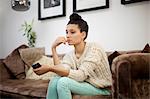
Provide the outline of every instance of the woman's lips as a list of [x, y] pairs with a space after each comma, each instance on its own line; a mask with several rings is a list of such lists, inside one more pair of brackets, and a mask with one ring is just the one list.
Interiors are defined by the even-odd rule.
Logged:
[[69, 39], [67, 39], [68, 44], [71, 40]]

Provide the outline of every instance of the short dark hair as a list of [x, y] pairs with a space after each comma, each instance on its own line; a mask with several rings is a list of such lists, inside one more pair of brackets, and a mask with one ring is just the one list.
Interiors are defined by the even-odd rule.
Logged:
[[86, 31], [84, 32], [86, 32], [86, 36], [85, 36], [84, 40], [87, 38], [88, 32], [89, 27], [86, 21], [82, 19], [82, 17], [76, 13], [74, 13], [70, 15], [70, 19], [67, 25], [70, 24], [77, 24], [79, 26], [80, 30], [80, 32]]

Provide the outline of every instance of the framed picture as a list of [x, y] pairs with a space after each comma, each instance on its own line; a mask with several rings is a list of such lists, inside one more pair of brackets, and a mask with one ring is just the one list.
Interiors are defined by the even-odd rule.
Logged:
[[150, 1], [150, 0], [121, 0], [121, 4], [127, 4], [139, 2], [144, 1]]
[[66, 14], [66, 0], [38, 0], [38, 19], [41, 20], [49, 19], [59, 17], [65, 16]]
[[109, 8], [109, 0], [73, 0], [73, 12], [81, 12], [95, 10], [107, 8]]

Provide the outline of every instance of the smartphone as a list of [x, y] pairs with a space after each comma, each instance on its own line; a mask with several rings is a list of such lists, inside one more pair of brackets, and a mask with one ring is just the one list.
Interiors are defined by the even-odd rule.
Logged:
[[41, 64], [39, 63], [34, 64], [32, 65], [33, 69], [35, 69], [41, 67]]

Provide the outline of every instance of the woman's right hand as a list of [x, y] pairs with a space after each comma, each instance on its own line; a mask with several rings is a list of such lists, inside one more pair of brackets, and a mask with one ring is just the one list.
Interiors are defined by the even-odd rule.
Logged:
[[60, 64], [60, 60], [56, 51], [56, 47], [63, 43], [64, 43], [65, 45], [66, 41], [65, 37], [58, 37], [54, 42], [52, 45], [52, 53], [53, 57], [54, 65], [56, 65]]
[[36, 74], [40, 75], [48, 72], [51, 70], [51, 66], [45, 65], [41, 65], [41, 67], [34, 69], [33, 70]]
[[56, 48], [58, 46], [63, 43], [66, 44], [66, 40], [65, 37], [58, 37], [54, 42], [52, 46], [52, 48]]

